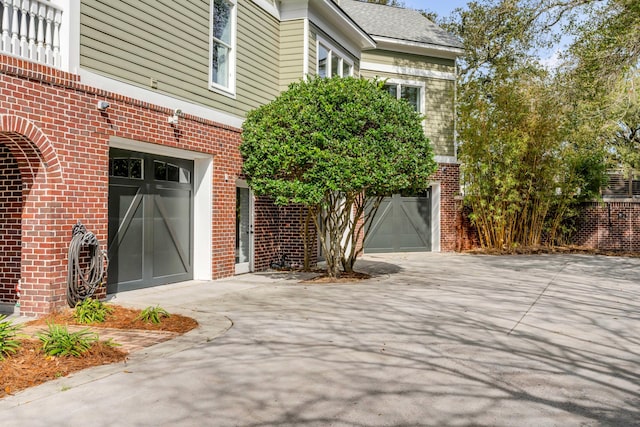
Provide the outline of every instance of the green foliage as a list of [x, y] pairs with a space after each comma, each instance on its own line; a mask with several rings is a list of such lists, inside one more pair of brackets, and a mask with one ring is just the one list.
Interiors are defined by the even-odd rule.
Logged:
[[22, 325], [15, 325], [12, 321], [6, 320], [6, 315], [0, 315], [0, 360], [4, 360], [5, 357], [11, 353], [15, 353], [20, 346], [20, 342], [17, 338]]
[[[459, 151], [466, 201], [472, 208], [471, 218], [477, 225], [482, 245], [507, 249], [521, 245], [537, 245], [544, 241], [551, 243], [565, 240], [574, 228], [578, 203], [599, 197], [599, 189], [606, 179], [607, 157], [615, 151], [606, 142], [625, 107], [629, 108], [629, 63], [637, 63], [639, 50], [632, 48], [639, 39], [638, 31], [622, 29], [619, 24], [623, 22], [635, 29], [639, 14], [623, 17], [619, 13], [638, 6], [627, 0], [546, 2], [541, 0], [480, 0], [458, 10], [445, 24], [446, 28], [459, 36], [465, 45], [466, 52], [460, 63], [457, 115], [460, 147]], [[536, 56], [540, 49], [549, 48], [569, 31], [578, 36], [577, 42], [568, 54], [563, 67], [550, 71], [540, 65]], [[610, 54], [614, 66], [605, 65]], [[620, 46], [626, 54], [612, 52]]]
[[243, 141], [240, 149], [244, 159], [243, 169], [254, 192], [274, 197], [277, 204], [299, 203], [309, 206], [321, 204], [328, 192], [337, 191], [348, 193], [366, 190], [376, 194], [390, 194], [400, 189], [426, 188], [431, 174], [435, 168], [430, 144], [423, 131], [420, 116], [408, 103], [394, 99], [381, 89], [381, 83], [362, 79], [337, 77], [329, 79], [315, 78], [293, 84], [275, 100], [249, 113], [243, 125]]
[[107, 316], [113, 312], [113, 308], [106, 304], [98, 300], [91, 298], [87, 298], [77, 304], [74, 310], [74, 317], [77, 322], [82, 324], [97, 323], [102, 323], [106, 321]]
[[164, 309], [158, 306], [152, 307], [154, 306], [150, 306], [142, 310], [140, 314], [137, 318], [147, 323], [160, 324], [162, 319], [165, 318], [170, 317], [170, 314]]
[[[244, 159], [243, 170], [252, 189], [257, 195], [271, 196], [277, 205], [301, 204], [311, 209], [328, 262], [330, 274], [338, 275], [337, 264], [343, 259], [343, 267], [351, 269], [356, 256], [346, 251], [351, 239], [358, 239], [362, 230], [354, 226], [369, 211], [363, 206], [374, 205], [379, 197], [405, 190], [420, 190], [428, 187], [430, 177], [436, 167], [431, 146], [424, 133], [421, 116], [406, 102], [397, 100], [383, 91], [383, 82], [352, 78], [310, 78], [306, 81], [294, 83], [274, 101], [250, 112], [243, 126], [243, 140], [240, 149]], [[345, 241], [342, 237], [348, 229], [355, 233]], [[348, 217], [352, 207], [357, 211], [355, 217]]]
[[37, 334], [38, 339], [42, 342], [42, 349], [44, 353], [50, 356], [68, 356], [79, 357], [84, 353], [90, 349], [92, 345], [98, 341], [98, 336], [87, 328], [76, 332], [71, 332], [64, 326], [48, 323], [48, 330]]

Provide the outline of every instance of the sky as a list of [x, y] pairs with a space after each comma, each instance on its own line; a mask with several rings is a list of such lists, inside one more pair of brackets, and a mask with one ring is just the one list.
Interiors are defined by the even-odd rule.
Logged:
[[405, 7], [421, 10], [423, 9], [435, 12], [441, 17], [448, 16], [455, 8], [462, 7], [467, 4], [468, 0], [400, 0], [404, 3]]

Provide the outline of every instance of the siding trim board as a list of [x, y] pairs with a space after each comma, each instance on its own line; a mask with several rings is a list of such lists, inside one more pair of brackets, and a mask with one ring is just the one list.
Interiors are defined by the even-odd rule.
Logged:
[[370, 62], [363, 62], [360, 63], [360, 69], [378, 72], [396, 74], [409, 75], [428, 78], [454, 81], [456, 80], [456, 76], [455, 72], [447, 72], [423, 69], [412, 67], [408, 67]]
[[173, 109], [181, 109], [185, 114], [189, 114], [229, 126], [235, 128], [241, 128], [244, 118], [217, 110], [192, 102], [180, 99], [121, 81], [94, 73], [85, 69], [81, 69], [79, 74], [82, 82], [88, 86], [97, 87], [109, 92], [118, 93], [126, 93], [129, 97], [142, 100], [151, 104], [160, 105]]

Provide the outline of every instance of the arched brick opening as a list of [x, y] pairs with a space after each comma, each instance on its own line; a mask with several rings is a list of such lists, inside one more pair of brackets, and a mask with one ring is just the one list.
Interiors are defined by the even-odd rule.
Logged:
[[[2, 218], [0, 237], [9, 236], [7, 248], [12, 255], [0, 260], [0, 276], [3, 302], [19, 302], [21, 314], [33, 316], [50, 312], [64, 297], [64, 290], [60, 272], [64, 262], [60, 236], [55, 232], [56, 220], [55, 187], [61, 180], [60, 167], [50, 142], [30, 121], [17, 117], [2, 116], [0, 123], [0, 177], [0, 211]], [[18, 301], [15, 291], [15, 286], [19, 279], [21, 283], [21, 293]]]

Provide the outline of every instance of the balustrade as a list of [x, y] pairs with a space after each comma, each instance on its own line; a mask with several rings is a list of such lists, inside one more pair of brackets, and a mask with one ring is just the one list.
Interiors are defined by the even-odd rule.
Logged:
[[7, 54], [59, 68], [61, 68], [60, 34], [63, 10], [49, 1], [43, 0], [0, 0], [0, 14], [2, 26], [2, 31], [0, 41], [0, 53]]

